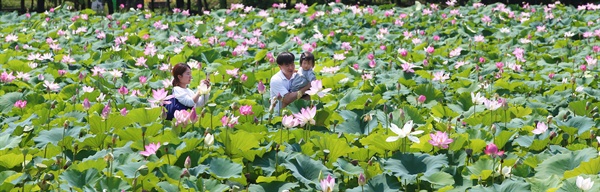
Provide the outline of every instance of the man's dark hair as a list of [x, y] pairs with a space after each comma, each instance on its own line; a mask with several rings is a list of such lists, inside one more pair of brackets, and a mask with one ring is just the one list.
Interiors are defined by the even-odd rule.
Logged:
[[286, 51], [279, 54], [276, 59], [277, 64], [280, 65], [294, 63], [295, 58], [294, 54], [291, 53]]

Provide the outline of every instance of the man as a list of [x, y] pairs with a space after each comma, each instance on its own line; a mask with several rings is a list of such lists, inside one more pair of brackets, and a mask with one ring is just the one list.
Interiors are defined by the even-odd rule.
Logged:
[[305, 92], [310, 88], [310, 84], [307, 85], [299, 90], [295, 92], [291, 92], [292, 83], [298, 75], [295, 71], [295, 66], [294, 62], [295, 58], [293, 54], [289, 52], [282, 52], [277, 56], [276, 61], [280, 69], [280, 71], [274, 75], [271, 79], [270, 84], [270, 98], [281, 96], [282, 97], [281, 102], [278, 102], [275, 108], [276, 114], [279, 114], [279, 109], [285, 107], [296, 100], [302, 98]]

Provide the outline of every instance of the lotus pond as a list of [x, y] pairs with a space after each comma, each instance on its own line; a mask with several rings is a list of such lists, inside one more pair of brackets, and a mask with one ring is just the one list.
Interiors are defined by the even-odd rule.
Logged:
[[[0, 111], [0, 191], [337, 191], [600, 191], [600, 158], [598, 154], [598, 134], [600, 95], [597, 60], [600, 52], [599, 5], [572, 7], [557, 3], [546, 5], [507, 5], [503, 4], [456, 6], [450, 1], [444, 4], [417, 5], [405, 8], [389, 6], [368, 7], [333, 4], [311, 6], [296, 4], [292, 10], [280, 9], [278, 4], [266, 11], [233, 3], [228, 10], [214, 10], [201, 16], [190, 16], [187, 10], [173, 10], [173, 14], [157, 14], [138, 9], [124, 10], [108, 16], [97, 15], [91, 10], [71, 11], [66, 7], [58, 7], [47, 12], [19, 15], [15, 13], [0, 14]], [[312, 82], [311, 101], [299, 100], [286, 107], [279, 116], [270, 111], [269, 80], [279, 69], [273, 58], [282, 51], [290, 51], [298, 56], [309, 50], [315, 54], [317, 81]], [[193, 69], [191, 87], [195, 89], [201, 80], [209, 78], [213, 84], [208, 105], [181, 113], [172, 121], [163, 120], [160, 104], [171, 91], [171, 65], [187, 62]]]

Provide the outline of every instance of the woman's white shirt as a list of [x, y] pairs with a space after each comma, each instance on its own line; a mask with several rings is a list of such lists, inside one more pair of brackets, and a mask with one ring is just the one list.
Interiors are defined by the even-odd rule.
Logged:
[[194, 107], [194, 105], [197, 107], [204, 106], [209, 99], [209, 94], [204, 95], [199, 97], [198, 101], [195, 104], [193, 98], [195, 95], [197, 93], [188, 88], [184, 88], [177, 86], [176, 85], [173, 89], [173, 94], [178, 101], [182, 104], [189, 107]]

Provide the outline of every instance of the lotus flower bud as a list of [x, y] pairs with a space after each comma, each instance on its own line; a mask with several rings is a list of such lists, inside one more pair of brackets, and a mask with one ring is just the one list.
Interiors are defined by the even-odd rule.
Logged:
[[205, 145], [210, 147], [211, 146], [214, 144], [214, 136], [212, 134], [208, 133], [207, 133], [204, 139], [204, 141]]
[[191, 166], [191, 160], [189, 156], [187, 156], [184, 163], [184, 167], [187, 169], [189, 169]]
[[67, 120], [65, 120], [63, 124], [64, 129], [68, 129], [70, 122]]
[[551, 131], [550, 134], [549, 138], [551, 139], [549, 140], [553, 140], [557, 135], [558, 134], [554, 131]]
[[548, 115], [547, 118], [547, 124], [550, 124], [552, 122], [553, 116], [552, 115]]
[[352, 165], [357, 166], [358, 164], [358, 160], [352, 160], [351, 163]]
[[358, 185], [360, 186], [364, 186], [366, 183], [366, 178], [364, 174], [362, 173], [360, 173], [358, 179]]
[[370, 122], [372, 119], [372, 115], [371, 114], [367, 114], [363, 116], [363, 121], [366, 122]]

